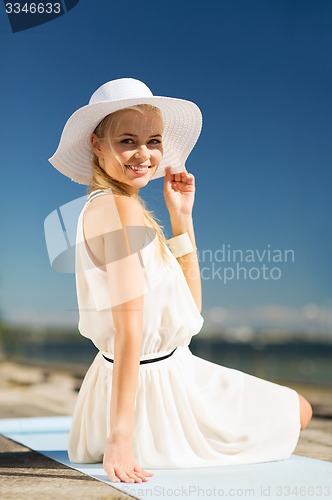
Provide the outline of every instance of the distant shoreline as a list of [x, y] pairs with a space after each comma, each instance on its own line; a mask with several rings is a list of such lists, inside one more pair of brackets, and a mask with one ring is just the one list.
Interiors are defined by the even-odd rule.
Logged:
[[[306, 338], [289, 338], [275, 333], [269, 336], [263, 332], [257, 332], [254, 339], [241, 340], [232, 338], [229, 332], [227, 338], [206, 335], [202, 332], [192, 337], [189, 347], [194, 355], [223, 366], [242, 371], [257, 377], [283, 384], [285, 383], [304, 384], [314, 386], [332, 387], [332, 343], [326, 342], [316, 339], [310, 341]], [[26, 327], [17, 330], [13, 325], [0, 324], [0, 356], [3, 360], [29, 366], [40, 367], [44, 369], [62, 370], [67, 373], [85, 373], [99, 351], [92, 341], [82, 336], [77, 329], [50, 329], [40, 331]]]

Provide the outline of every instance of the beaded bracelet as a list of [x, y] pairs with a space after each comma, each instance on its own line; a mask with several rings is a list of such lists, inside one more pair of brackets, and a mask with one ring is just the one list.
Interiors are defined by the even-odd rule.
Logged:
[[183, 256], [194, 251], [195, 251], [189, 236], [187, 232], [186, 232], [174, 237], [167, 240], [167, 244], [169, 248], [175, 257], [178, 258]]

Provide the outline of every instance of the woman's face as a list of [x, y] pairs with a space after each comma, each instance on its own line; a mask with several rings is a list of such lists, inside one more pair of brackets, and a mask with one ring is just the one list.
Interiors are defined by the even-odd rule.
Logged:
[[118, 123], [115, 124], [113, 137], [111, 139], [111, 148], [107, 140], [103, 139], [97, 139], [93, 133], [91, 140], [95, 152], [99, 158], [99, 162], [103, 169], [112, 177], [131, 186], [134, 193], [138, 193], [138, 190], [149, 182], [154, 175], [162, 159], [163, 153], [162, 139], [163, 127], [162, 120], [158, 112], [152, 110], [141, 112], [133, 110], [125, 110], [119, 114]]

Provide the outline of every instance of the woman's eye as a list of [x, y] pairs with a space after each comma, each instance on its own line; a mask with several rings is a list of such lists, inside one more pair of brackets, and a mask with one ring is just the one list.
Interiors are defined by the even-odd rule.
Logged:
[[[121, 140], [121, 143], [126, 144], [134, 144], [134, 140], [130, 138], [126, 138], [126, 139]], [[156, 145], [161, 143], [162, 141], [158, 139], [151, 139], [149, 142], [149, 144]]]

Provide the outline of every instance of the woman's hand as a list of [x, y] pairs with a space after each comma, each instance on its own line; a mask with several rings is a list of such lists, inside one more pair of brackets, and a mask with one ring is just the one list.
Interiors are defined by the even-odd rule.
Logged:
[[194, 203], [195, 189], [195, 180], [194, 176], [186, 171], [178, 174], [171, 174], [170, 167], [166, 167], [165, 171], [164, 188], [164, 196], [167, 208], [169, 212], [170, 216], [175, 215], [191, 215]]
[[129, 439], [119, 438], [118, 439], [109, 437], [106, 442], [103, 459], [103, 467], [111, 482], [120, 482], [120, 481], [128, 483], [143, 482], [148, 481], [147, 476], [153, 476], [152, 472], [145, 471], [138, 466], [132, 452], [131, 443]]

